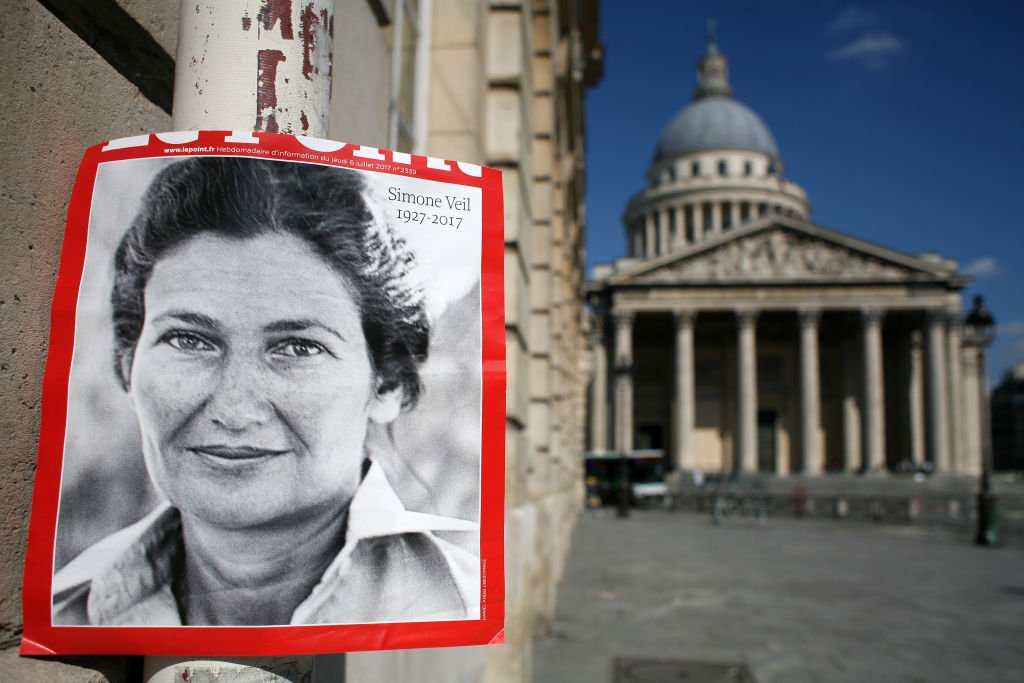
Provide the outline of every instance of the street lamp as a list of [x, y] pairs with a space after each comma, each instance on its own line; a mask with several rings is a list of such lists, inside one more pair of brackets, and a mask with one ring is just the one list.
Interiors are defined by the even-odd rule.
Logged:
[[624, 430], [630, 421], [624, 418], [624, 410], [629, 408], [624, 398], [628, 382], [632, 373], [632, 366], [626, 356], [622, 355], [618, 359], [614, 367], [614, 372], [618, 389], [618, 400], [620, 404], [620, 422], [618, 431], [619, 437], [619, 464], [620, 470], [619, 475], [618, 508], [617, 513], [620, 518], [629, 517], [629, 498], [630, 494], [629, 473], [629, 455], [626, 450], [627, 439]]
[[995, 318], [987, 308], [981, 295], [975, 295], [972, 308], [966, 317], [964, 324], [965, 340], [977, 349], [980, 433], [981, 439], [981, 477], [977, 503], [978, 513], [975, 543], [979, 545], [994, 545], [997, 539], [994, 525], [995, 497], [991, 492], [990, 477], [992, 465], [991, 430], [989, 415], [986, 362], [985, 353], [995, 336], [996, 326]]

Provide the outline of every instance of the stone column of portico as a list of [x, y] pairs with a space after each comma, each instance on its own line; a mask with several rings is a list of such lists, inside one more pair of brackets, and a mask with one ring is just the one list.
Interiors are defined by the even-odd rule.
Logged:
[[591, 449], [596, 452], [604, 452], [608, 450], [608, 377], [607, 373], [608, 357], [603, 317], [595, 317], [592, 332], [592, 347], [594, 372], [593, 379], [591, 425]]
[[948, 438], [948, 466], [950, 472], [959, 474], [968, 473], [964, 468], [963, 449], [963, 412], [961, 408], [961, 363], [960, 358], [961, 338], [960, 317], [958, 313], [951, 312], [947, 320], [947, 344], [946, 355], [948, 367], [948, 393], [947, 410], [949, 431]]
[[911, 333], [909, 362], [910, 368], [910, 379], [909, 384], [911, 457], [915, 466], [920, 466], [924, 462], [925, 443], [923, 395], [924, 397], [922, 362], [922, 334], [916, 330]]
[[740, 224], [740, 204], [737, 200], [730, 203], [730, 224], [732, 229], [736, 229]]
[[707, 219], [709, 210], [706, 211], [706, 203], [699, 202], [693, 205], [694, 215], [694, 223], [695, 227], [694, 236], [696, 242], [701, 242], [704, 238], [706, 234], [710, 229]]
[[885, 469], [885, 429], [884, 418], [885, 412], [881, 331], [882, 311], [876, 309], [862, 310], [862, 331], [864, 358], [864, 463], [866, 472], [879, 472]]
[[738, 404], [737, 437], [737, 450], [738, 472], [746, 474], [756, 473], [758, 468], [756, 445], [757, 411], [756, 321], [758, 312], [750, 310], [736, 311], [737, 320], [738, 380], [737, 388]]
[[819, 435], [820, 421], [820, 401], [818, 327], [821, 311], [808, 309], [798, 312], [800, 328], [801, 407], [801, 425], [803, 465], [803, 473], [810, 476], [816, 476], [822, 474], [823, 466]]
[[695, 387], [694, 364], [694, 324], [696, 312], [687, 310], [674, 311], [675, 331], [675, 356], [676, 370], [675, 393], [675, 413], [673, 417], [676, 449], [675, 464], [678, 469], [692, 470], [694, 466], [693, 440], [695, 427]]
[[675, 218], [676, 232], [674, 243], [678, 249], [686, 245], [686, 214], [684, 205], [678, 204], [673, 209]]
[[948, 426], [948, 407], [946, 377], [947, 364], [944, 355], [945, 348], [944, 329], [946, 318], [945, 311], [928, 311], [926, 348], [929, 379], [927, 397], [929, 446], [933, 463], [937, 471], [945, 472], [949, 471]]
[[671, 209], [667, 207], [660, 210], [659, 223], [659, 254], [665, 254], [671, 252], [670, 239], [670, 215]]
[[615, 332], [615, 369], [616, 373], [615, 430], [615, 447], [619, 452], [630, 453], [633, 449], [633, 377], [632, 373], [633, 357], [632, 339], [633, 323], [633, 313], [616, 312], [614, 316]]
[[649, 211], [645, 216], [645, 244], [644, 255], [648, 258], [656, 256], [656, 238], [655, 211]]
[[861, 441], [862, 443], [862, 413], [859, 400], [861, 394], [859, 373], [854, 359], [862, 354], [858, 341], [852, 333], [842, 343], [842, 355], [845, 360], [842, 371], [843, 391], [843, 433], [844, 471], [851, 474], [863, 465]]
[[715, 235], [722, 233], [722, 207], [720, 201], [713, 201], [711, 204], [711, 233]]

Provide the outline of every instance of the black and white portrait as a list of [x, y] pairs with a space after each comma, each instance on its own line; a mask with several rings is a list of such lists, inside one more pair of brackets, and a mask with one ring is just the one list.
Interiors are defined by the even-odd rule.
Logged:
[[[53, 625], [226, 626], [337, 624], [480, 619], [480, 437], [481, 433], [480, 189], [318, 164], [238, 157], [130, 159], [100, 164], [90, 211], [88, 242], [77, 307], [54, 556]], [[417, 220], [421, 215], [445, 214], [443, 221]]]

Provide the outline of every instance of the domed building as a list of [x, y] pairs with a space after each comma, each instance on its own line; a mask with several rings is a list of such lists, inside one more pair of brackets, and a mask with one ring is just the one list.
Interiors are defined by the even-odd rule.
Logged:
[[815, 475], [909, 469], [929, 463], [940, 472], [976, 474], [980, 467], [980, 423], [970, 399], [978, 395], [977, 354], [966, 348], [961, 331], [961, 291], [968, 282], [952, 262], [934, 254], [908, 255], [814, 224], [806, 191], [787, 179], [778, 144], [764, 120], [732, 95], [727, 62], [712, 38], [697, 64], [698, 82], [692, 100], [667, 124], [655, 148], [644, 189], [630, 200], [623, 214], [628, 256], [595, 268], [586, 289], [592, 317], [593, 374], [589, 402], [589, 451], [661, 454], [668, 468], [730, 474]]

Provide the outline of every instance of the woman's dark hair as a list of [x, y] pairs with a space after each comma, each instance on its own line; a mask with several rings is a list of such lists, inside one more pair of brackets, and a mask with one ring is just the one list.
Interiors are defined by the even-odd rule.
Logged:
[[414, 406], [421, 390], [419, 367], [428, 354], [429, 328], [422, 290], [409, 281], [415, 258], [386, 222], [376, 219], [364, 197], [368, 189], [358, 172], [332, 167], [248, 158], [200, 157], [177, 162], [161, 171], [147, 190], [139, 213], [120, 243], [115, 256], [115, 279], [111, 296], [115, 342], [115, 369], [123, 388], [128, 389], [133, 355], [144, 324], [144, 291], [155, 264], [172, 249], [203, 233], [241, 240], [272, 232], [294, 235], [307, 243], [352, 287], [362, 318], [362, 327], [375, 372], [381, 380], [379, 390], [402, 389], [404, 407]]

